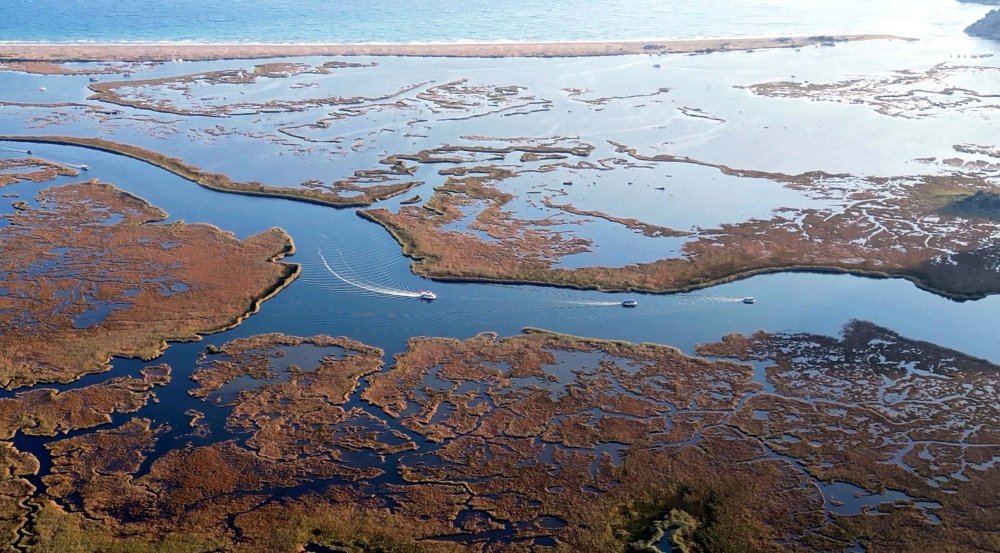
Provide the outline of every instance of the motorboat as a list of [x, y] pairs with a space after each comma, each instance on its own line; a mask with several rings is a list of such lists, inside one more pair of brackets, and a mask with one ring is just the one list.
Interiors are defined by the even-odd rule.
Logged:
[[418, 290], [419, 299], [426, 301], [432, 301], [437, 298], [436, 294], [430, 291], [426, 290]]
[[89, 171], [89, 166], [85, 164], [79, 166], [79, 169], [83, 171]]
[[752, 304], [756, 303], [756, 299], [753, 297], [746, 297], [742, 299], [742, 303], [747, 304]]
[[625, 300], [621, 302], [622, 307], [631, 308], [637, 307], [638, 303], [637, 300], [633, 300], [629, 299], [631, 300]]

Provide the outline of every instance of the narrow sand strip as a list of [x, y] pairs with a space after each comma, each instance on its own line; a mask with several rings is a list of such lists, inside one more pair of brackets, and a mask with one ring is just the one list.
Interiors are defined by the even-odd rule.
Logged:
[[911, 40], [890, 35], [864, 34], [860, 35], [766, 38], [701, 39], [654, 41], [526, 43], [366, 44], [264, 44], [260, 43], [196, 44], [187, 43], [123, 44], [68, 44], [18, 43], [0, 44], [0, 60], [17, 61], [164, 61], [175, 60], [248, 59], [320, 55], [328, 56], [399, 56], [434, 57], [566, 57], [669, 53], [687, 53], [800, 47], [851, 41], [892, 39]]

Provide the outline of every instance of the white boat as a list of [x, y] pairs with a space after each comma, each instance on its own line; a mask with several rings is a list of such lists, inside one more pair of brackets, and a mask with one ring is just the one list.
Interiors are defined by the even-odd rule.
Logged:
[[742, 303], [747, 304], [754, 304], [757, 300], [753, 297], [746, 297], [742, 299]]
[[436, 294], [430, 291], [424, 290], [420, 290], [418, 293], [421, 300], [429, 301], [433, 301], [437, 298]]
[[43, 86], [38, 89], [42, 92], [48, 91], [47, 90], [47, 88]]
[[85, 164], [79, 166], [79, 169], [83, 171], [89, 171], [89, 166]]
[[622, 307], [630, 308], [637, 307], [638, 303], [637, 300], [625, 300], [621, 302]]

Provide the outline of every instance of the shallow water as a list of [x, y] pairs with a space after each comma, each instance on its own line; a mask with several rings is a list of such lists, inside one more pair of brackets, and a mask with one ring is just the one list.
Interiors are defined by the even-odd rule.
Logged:
[[[621, 225], [543, 207], [542, 200], [692, 232], [773, 216], [776, 209], [836, 208], [847, 203], [844, 190], [800, 190], [764, 179], [729, 177], [713, 167], [640, 161], [616, 151], [615, 142], [637, 149], [638, 155], [672, 154], [731, 167], [794, 174], [815, 170], [872, 177], [944, 172], [949, 168], [917, 159], [954, 157], [956, 143], [990, 144], [998, 129], [993, 111], [934, 110], [917, 119], [885, 115], [869, 105], [760, 96], [743, 87], [772, 80], [834, 82], [846, 78], [885, 79], [902, 70], [925, 71], [939, 64], [958, 67], [953, 78], [930, 77], [914, 86], [937, 89], [956, 85], [974, 71], [996, 71], [997, 57], [979, 58], [979, 54], [1000, 53], [1000, 48], [986, 41], [955, 38], [918, 42], [883, 41], [819, 48], [716, 55], [564, 59], [435, 59], [361, 58], [349, 60], [372, 66], [338, 68], [323, 74], [308, 72], [286, 79], [262, 77], [243, 85], [179, 81], [142, 90], [163, 108], [119, 107], [88, 100], [87, 77], [47, 77], [8, 73], [0, 75], [7, 100], [23, 102], [72, 101], [79, 105], [59, 107], [0, 106], [0, 132], [102, 137], [155, 150], [236, 179], [292, 187], [349, 178], [357, 171], [384, 168], [387, 156], [445, 146], [504, 146], [509, 142], [474, 138], [535, 138], [568, 145], [585, 144], [594, 148], [587, 157], [569, 156], [562, 164], [614, 162], [612, 169], [553, 167], [554, 161], [520, 162], [520, 152], [503, 155], [466, 153], [465, 168], [493, 163], [505, 168], [535, 170], [500, 182], [498, 188], [519, 193], [507, 209], [526, 219], [553, 217], [563, 224], [549, 228], [593, 241], [589, 252], [555, 260], [560, 267], [619, 266], [680, 256], [688, 237], [647, 237]], [[163, 64], [143, 69], [131, 80], [171, 77], [224, 70], [252, 70], [253, 60]], [[403, 199], [417, 193], [426, 201], [447, 178], [437, 172], [451, 164], [408, 162], [416, 173], [394, 177], [392, 181], [419, 180], [423, 185], [379, 205], [394, 211]], [[281, 108], [275, 113], [247, 113], [273, 98], [306, 102]], [[451, 224], [449, 230], [465, 229], [488, 240], [482, 229], [467, 229], [477, 210], [465, 206], [466, 218]], [[441, 96], [464, 105], [459, 110], [431, 100], [446, 82], [458, 88]], [[1000, 93], [995, 82], [978, 78], [977, 93], [987, 97]], [[324, 63], [323, 57], [288, 60], [314, 67]], [[517, 86], [516, 94], [495, 96], [497, 88]], [[199, 115], [180, 116], [155, 109], [191, 111]], [[58, 161], [79, 165], [72, 152]], [[885, 137], [873, 148], [869, 136]], [[128, 87], [121, 89], [126, 100], [134, 95]], [[229, 105], [214, 117], [212, 109]], [[842, 189], [866, 185], [860, 180]]]

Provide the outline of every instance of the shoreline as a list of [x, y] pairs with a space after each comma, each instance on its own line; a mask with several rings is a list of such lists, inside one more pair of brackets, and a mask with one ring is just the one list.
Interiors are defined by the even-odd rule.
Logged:
[[718, 38], [634, 41], [552, 42], [410, 43], [383, 44], [365, 43], [78, 43], [0, 43], [0, 61], [26, 62], [31, 61], [73, 62], [102, 61], [170, 61], [178, 59], [201, 61], [225, 59], [254, 59], [284, 57], [325, 56], [466, 57], [471, 58], [522, 57], [580, 57], [670, 53], [700, 53], [779, 48], [792, 48], [831, 43], [895, 39], [911, 41], [916, 39], [884, 34], [849, 34], [802, 37]]
[[47, 144], [76, 147], [122, 156], [152, 165], [202, 187], [219, 192], [276, 198], [322, 205], [337, 208], [359, 208], [368, 207], [376, 203], [405, 193], [415, 187], [414, 183], [405, 183], [396, 191], [390, 190], [382, 194], [362, 195], [358, 198], [342, 198], [332, 192], [317, 192], [313, 189], [290, 187], [271, 186], [256, 181], [246, 182], [233, 180], [226, 174], [210, 172], [171, 156], [136, 146], [122, 144], [99, 138], [76, 137], [55, 135], [0, 135], [0, 141], [33, 144]]
[[400, 247], [401, 254], [410, 259], [410, 270], [413, 274], [434, 281], [450, 283], [523, 285], [540, 286], [572, 290], [638, 294], [665, 295], [689, 293], [758, 276], [785, 273], [796, 273], [846, 275], [877, 280], [900, 279], [908, 281], [918, 288], [955, 302], [976, 301], [992, 295], [988, 292], [962, 294], [931, 286], [917, 275], [904, 272], [892, 272], [856, 267], [845, 267], [830, 265], [789, 264], [739, 270], [700, 282], [677, 287], [649, 288], [636, 286], [620, 287], [607, 287], [597, 283], [581, 283], [554, 279], [498, 278], [487, 275], [454, 275], [435, 272], [422, 262], [435, 257], [419, 250], [413, 241], [409, 240], [395, 228], [360, 208], [355, 211], [356, 215], [383, 228]]

